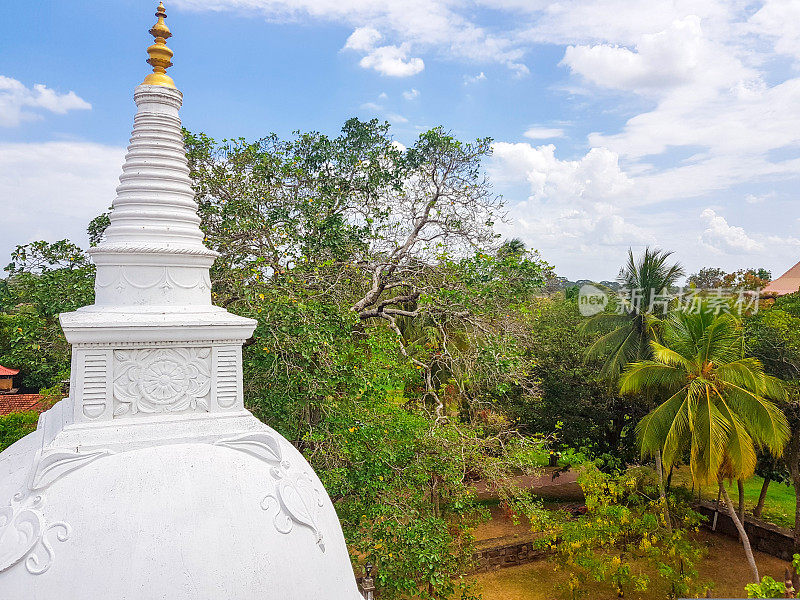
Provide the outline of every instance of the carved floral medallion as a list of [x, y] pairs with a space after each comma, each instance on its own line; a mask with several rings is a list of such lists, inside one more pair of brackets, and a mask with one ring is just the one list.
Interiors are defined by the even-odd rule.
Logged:
[[208, 411], [211, 382], [211, 348], [166, 348], [122, 350], [114, 350], [114, 416], [141, 413], [157, 413], [196, 410]]

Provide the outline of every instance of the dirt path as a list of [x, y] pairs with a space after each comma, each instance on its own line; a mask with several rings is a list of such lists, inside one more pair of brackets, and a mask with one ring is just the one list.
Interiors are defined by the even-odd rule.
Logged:
[[[567, 579], [563, 572], [554, 570], [554, 564], [548, 560], [541, 560], [528, 564], [477, 575], [474, 579], [485, 600], [554, 600], [567, 597], [558, 588]], [[708, 553], [699, 566], [701, 580], [716, 582], [710, 597], [717, 598], [741, 598], [745, 596], [744, 585], [749, 582], [749, 570], [740, 544], [733, 539], [702, 532], [701, 537], [708, 546]], [[769, 575], [779, 581], [783, 580], [784, 568], [789, 564], [769, 555], [756, 552], [756, 559], [762, 575]], [[647, 593], [630, 592], [624, 597], [630, 600], [661, 600], [666, 597], [665, 592], [654, 585]], [[593, 600], [617, 600], [616, 594], [611, 591], [596, 588], [587, 596]]]

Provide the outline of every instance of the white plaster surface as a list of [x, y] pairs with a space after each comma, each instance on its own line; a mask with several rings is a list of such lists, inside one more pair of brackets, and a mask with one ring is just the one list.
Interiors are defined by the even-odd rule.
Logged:
[[41, 416], [37, 430], [0, 454], [0, 600], [356, 600], [360, 598], [336, 511], [314, 472], [293, 446], [243, 408], [241, 347], [257, 324], [212, 305], [208, 272], [216, 254], [203, 247], [180, 131], [181, 92], [169, 88], [140, 85], [135, 94], [138, 111], [105, 242], [91, 251], [97, 267], [96, 304], [60, 317], [72, 351], [71, 395]]

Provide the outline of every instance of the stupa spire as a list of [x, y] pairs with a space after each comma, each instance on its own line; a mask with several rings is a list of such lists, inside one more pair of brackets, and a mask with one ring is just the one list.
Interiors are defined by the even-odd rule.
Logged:
[[149, 57], [147, 61], [153, 68], [153, 72], [144, 79], [143, 84], [150, 85], [158, 85], [166, 87], [175, 88], [175, 84], [171, 77], [166, 74], [166, 69], [173, 65], [171, 61], [174, 54], [172, 50], [166, 45], [166, 40], [172, 36], [170, 31], [165, 22], [166, 14], [165, 8], [163, 2], [160, 2], [155, 13], [157, 20], [156, 24], [148, 31], [156, 40], [147, 50]]
[[89, 251], [96, 266], [95, 303], [59, 316], [67, 340], [72, 346], [70, 395], [41, 415], [36, 431], [0, 453], [0, 597], [4, 600], [52, 599], [221, 600], [360, 600], [345, 540], [334, 507], [321, 482], [297, 449], [244, 408], [242, 348], [258, 323], [213, 305], [209, 272], [217, 253], [205, 247], [178, 115], [184, 97], [165, 72], [173, 52], [164, 45], [169, 35], [163, 5], [159, 5], [149, 60], [155, 71], [133, 91], [137, 109], [131, 139], [103, 241]]

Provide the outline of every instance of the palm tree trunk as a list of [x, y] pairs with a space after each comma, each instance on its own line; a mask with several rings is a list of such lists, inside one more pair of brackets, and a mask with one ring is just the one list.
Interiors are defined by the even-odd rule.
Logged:
[[762, 513], [766, 498], [769, 485], [771, 480], [768, 478], [764, 478], [757, 503], [753, 511], [753, 516], [756, 518], [760, 518]]
[[738, 497], [738, 513], [740, 521], [744, 522], [745, 505], [744, 494], [744, 483], [742, 479], [737, 479]]
[[722, 481], [719, 482], [720, 491], [725, 501], [728, 512], [736, 527], [740, 537], [747, 560], [754, 578], [754, 583], [759, 583], [760, 579], [758, 570], [750, 543], [742, 522], [739, 518]]
[[660, 448], [655, 454], [656, 473], [658, 481], [659, 494], [664, 514], [666, 529], [670, 536], [672, 535], [671, 519], [665, 491], [663, 473], [663, 466]]
[[[718, 522], [719, 508], [721, 496], [721, 490], [722, 489], [718, 490], [718, 495], [715, 504], [715, 508], [713, 520], [712, 525], [712, 531], [716, 531], [717, 523]], [[700, 499], [700, 491], [700, 486], [698, 486], [698, 499]]]

